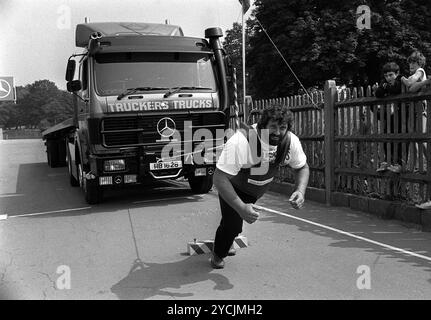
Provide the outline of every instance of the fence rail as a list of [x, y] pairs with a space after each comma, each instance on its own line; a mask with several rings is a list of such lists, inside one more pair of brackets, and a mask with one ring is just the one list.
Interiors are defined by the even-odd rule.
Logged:
[[[419, 203], [431, 199], [431, 162], [431, 91], [413, 94], [404, 92], [399, 95], [380, 99], [372, 96], [370, 87], [338, 90], [334, 81], [326, 81], [324, 92], [316, 92], [311, 95], [314, 103], [306, 95], [254, 101], [251, 109], [261, 110], [273, 103], [288, 106], [294, 116], [293, 131], [300, 139], [310, 167], [310, 175], [309, 186], [326, 190], [327, 203], [330, 203], [331, 193], [335, 191], [364, 195], [389, 200], [401, 200], [411, 203]], [[282, 181], [294, 183], [294, 176], [291, 170], [281, 166], [275, 179]], [[244, 107], [241, 103], [239, 107], [239, 116], [241, 121], [254, 122], [258, 121], [258, 114], [251, 114], [248, 109], [249, 119], [244, 119]], [[393, 165], [400, 164], [401, 172], [377, 171], [383, 162]], [[396, 171], [396, 166], [389, 168]]]

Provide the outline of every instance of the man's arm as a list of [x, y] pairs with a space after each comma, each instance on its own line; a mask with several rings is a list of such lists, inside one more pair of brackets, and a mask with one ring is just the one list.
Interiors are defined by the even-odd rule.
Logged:
[[305, 195], [306, 189], [308, 184], [310, 172], [308, 164], [306, 163], [302, 168], [295, 170], [295, 172], [296, 190], [301, 192], [304, 196]]
[[228, 204], [231, 207], [240, 215], [242, 219], [249, 223], [252, 223], [256, 221], [259, 215], [253, 208], [252, 204], [245, 204], [239, 197], [235, 191], [232, 184], [230, 180], [233, 176], [228, 174], [217, 168], [214, 174], [213, 181], [214, 184], [217, 189], [219, 194]]
[[236, 211], [241, 211], [241, 209], [244, 205], [244, 203], [239, 197], [235, 191], [232, 184], [230, 180], [233, 176], [220, 170], [221, 169], [216, 168], [213, 179], [213, 182], [218, 192], [223, 199]]
[[296, 189], [292, 194], [289, 200], [294, 209], [299, 209], [303, 206], [305, 199], [305, 194], [308, 183], [309, 177], [309, 167], [307, 163], [300, 169], [295, 169], [295, 175]]

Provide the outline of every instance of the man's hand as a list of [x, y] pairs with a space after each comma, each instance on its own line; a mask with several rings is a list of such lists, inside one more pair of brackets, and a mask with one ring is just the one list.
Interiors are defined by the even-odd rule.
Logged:
[[303, 193], [299, 191], [294, 191], [296, 192], [293, 192], [289, 200], [293, 208], [297, 209], [301, 209], [304, 203], [304, 197]]
[[248, 223], [250, 224], [255, 222], [258, 219], [259, 215], [259, 214], [255, 209], [251, 203], [246, 203], [238, 212], [242, 219]]

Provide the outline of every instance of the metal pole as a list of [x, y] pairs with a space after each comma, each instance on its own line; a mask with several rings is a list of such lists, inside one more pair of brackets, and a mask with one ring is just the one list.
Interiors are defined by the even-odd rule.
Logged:
[[245, 31], [244, 16], [244, 12], [242, 12], [242, 59], [243, 79], [243, 107], [244, 119], [247, 119], [248, 114], [246, 106], [246, 97], [245, 99], [246, 93], [246, 79], [245, 60]]
[[325, 156], [325, 193], [326, 203], [328, 206], [331, 205], [331, 194], [333, 189], [334, 183], [334, 166], [335, 144], [334, 140], [335, 134], [335, 119], [334, 121], [335, 114], [334, 107], [336, 92], [336, 85], [335, 81], [331, 80], [326, 80], [324, 88], [324, 122], [325, 126], [324, 130]]
[[236, 68], [233, 68], [233, 76], [234, 94], [234, 115], [235, 113], [234, 120], [234, 129], [235, 131], [239, 130], [240, 126], [239, 117], [239, 108], [238, 104], [237, 87]]

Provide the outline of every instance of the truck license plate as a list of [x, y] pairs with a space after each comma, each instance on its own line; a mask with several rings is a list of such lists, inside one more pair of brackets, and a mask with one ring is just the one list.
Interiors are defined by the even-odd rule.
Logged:
[[164, 162], [150, 163], [150, 170], [156, 170], [171, 169], [182, 168], [182, 161], [172, 161], [168, 162]]

